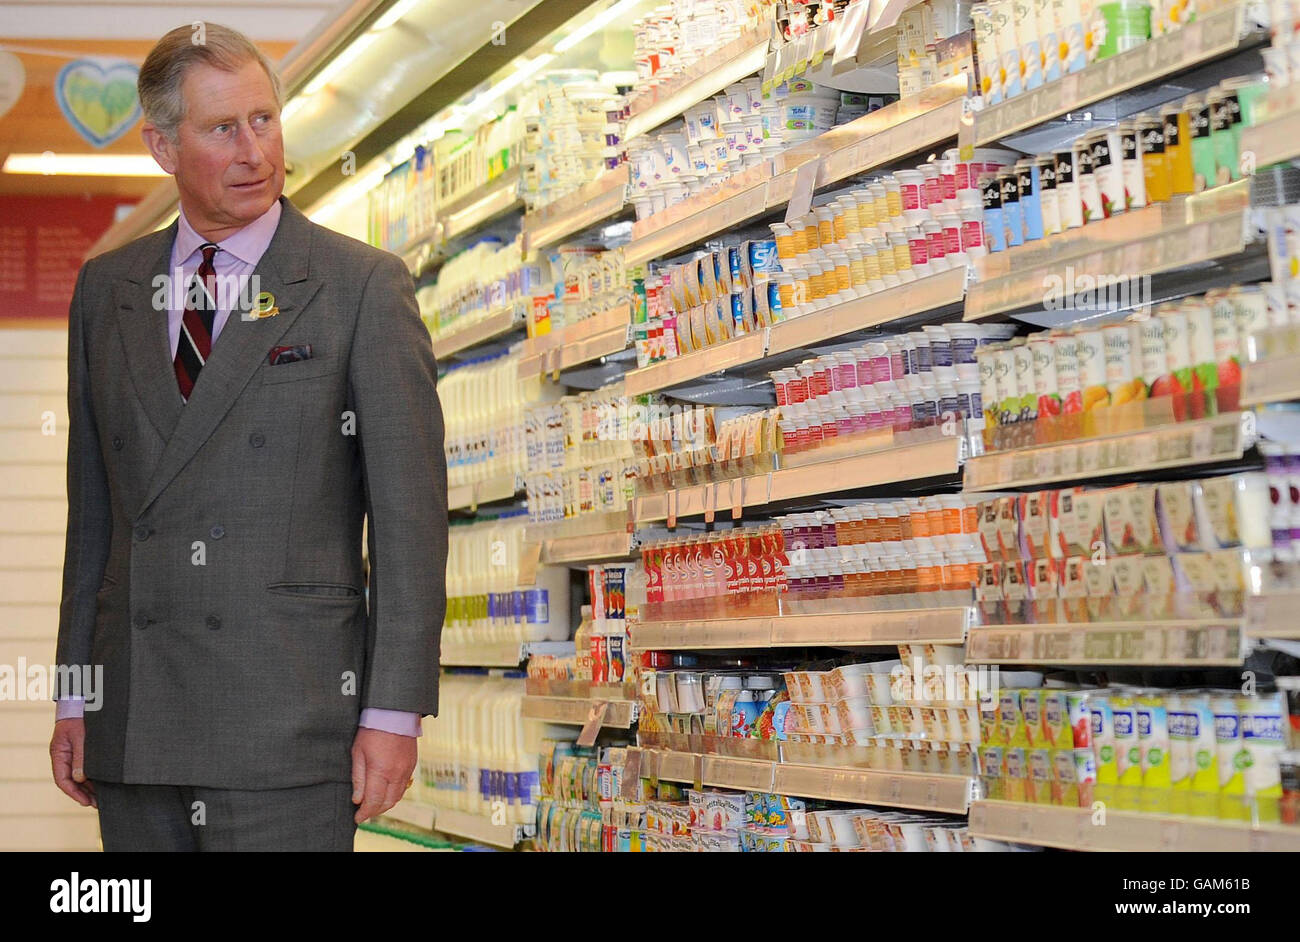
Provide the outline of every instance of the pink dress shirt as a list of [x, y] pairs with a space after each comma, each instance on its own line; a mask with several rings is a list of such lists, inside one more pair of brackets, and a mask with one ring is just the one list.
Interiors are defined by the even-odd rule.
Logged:
[[[219, 243], [213, 262], [217, 275], [222, 278], [239, 277], [241, 289], [267, 249], [277, 229], [281, 214], [281, 207], [278, 199], [264, 215]], [[179, 214], [178, 229], [173, 245], [170, 264], [173, 285], [188, 286], [203, 257], [199, 247], [208, 241], [194, 230], [182, 209]], [[420, 714], [384, 709], [368, 708], [361, 711], [359, 726], [417, 738], [421, 732]], [[168, 331], [170, 357], [175, 359], [183, 315], [184, 290], [174, 290], [169, 294]], [[237, 294], [234, 298], [219, 296], [213, 323], [213, 345], [217, 341], [231, 314], [230, 304], [239, 299]], [[84, 699], [68, 698], [58, 701], [55, 720], [83, 717]]]

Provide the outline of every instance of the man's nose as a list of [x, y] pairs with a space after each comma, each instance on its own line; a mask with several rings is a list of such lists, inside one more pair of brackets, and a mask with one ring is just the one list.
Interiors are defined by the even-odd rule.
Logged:
[[241, 162], [257, 168], [265, 159], [259, 140], [249, 125], [240, 123], [237, 134], [237, 158]]

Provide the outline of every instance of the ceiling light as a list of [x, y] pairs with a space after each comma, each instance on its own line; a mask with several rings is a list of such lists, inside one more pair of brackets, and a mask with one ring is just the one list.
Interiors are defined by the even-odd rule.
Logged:
[[554, 48], [557, 53], [562, 53], [572, 48], [626, 12], [639, 5], [643, 0], [621, 0], [586, 22], [576, 30], [557, 43]]
[[377, 38], [377, 33], [367, 32], [356, 39], [337, 56], [328, 63], [313, 77], [304, 90], [307, 95], [314, 95], [329, 84], [350, 66]]
[[371, 30], [376, 32], [384, 30], [392, 26], [418, 5], [421, 0], [398, 0], [372, 25]]
[[11, 153], [6, 158], [0, 172], [16, 174], [83, 176], [159, 177], [168, 175], [149, 155], [81, 154], [58, 154], [49, 151], [42, 153]]

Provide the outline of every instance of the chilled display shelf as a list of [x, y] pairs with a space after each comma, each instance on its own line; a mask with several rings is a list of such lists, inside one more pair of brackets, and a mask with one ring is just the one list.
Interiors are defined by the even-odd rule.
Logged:
[[678, 488], [660, 493], [637, 494], [632, 503], [633, 519], [638, 523], [665, 520], [671, 528], [679, 518], [702, 515], [710, 522], [718, 512], [730, 510], [736, 518], [742, 508], [761, 506], [779, 501], [875, 487], [882, 485], [956, 476], [965, 445], [963, 437], [953, 435], [856, 454], [848, 454], [819, 461], [812, 460], [816, 454], [797, 456], [810, 459], [807, 463], [759, 474]]
[[796, 350], [913, 316], [957, 307], [964, 299], [966, 272], [965, 266], [934, 274], [914, 281], [782, 321], [769, 329], [765, 356]]
[[628, 516], [625, 512], [592, 513], [592, 514], [552, 524], [532, 524], [528, 528], [525, 540], [541, 544], [541, 563], [549, 565], [574, 565], [627, 558], [636, 546], [635, 536], [629, 532]]
[[575, 192], [523, 217], [522, 233], [526, 255], [579, 233], [599, 223], [611, 220], [623, 212], [626, 205], [626, 193], [629, 181], [629, 167], [625, 164], [602, 174], [599, 178]]
[[732, 178], [721, 186], [633, 224], [633, 239], [624, 249], [625, 264], [636, 265], [668, 256], [784, 206], [791, 200], [801, 168], [815, 164], [811, 184], [822, 187], [890, 164], [956, 137], [966, 86], [965, 76], [956, 77], [962, 81], [945, 80], [917, 95], [830, 130]]
[[453, 486], [448, 489], [448, 509], [453, 510], [464, 509], [474, 511], [479, 505], [514, 498], [519, 491], [518, 483], [514, 474], [503, 477]]
[[1207, 667], [1240, 665], [1244, 658], [1241, 620], [1229, 619], [1047, 624], [1012, 626], [977, 626], [970, 629], [967, 644], [967, 663], [985, 663], [1039, 665], [1113, 665]]
[[1300, 592], [1279, 592], [1246, 599], [1246, 632], [1249, 638], [1300, 641]]
[[573, 642], [555, 642], [484, 641], [467, 644], [455, 644], [444, 639], [441, 646], [440, 664], [445, 667], [517, 667], [534, 654], [562, 656], [573, 652]]
[[[1210, 13], [1179, 29], [1152, 39], [1137, 47], [1094, 63], [1076, 73], [1067, 75], [975, 114], [972, 132], [973, 146], [984, 146], [1043, 122], [1128, 90], [1157, 81], [1233, 51], [1241, 46], [1244, 4]], [[1257, 42], [1260, 37], [1256, 32], [1250, 41]]]
[[630, 115], [626, 127], [624, 142], [640, 136], [681, 115], [688, 109], [723, 90], [727, 87], [761, 71], [767, 56], [768, 39], [766, 30], [754, 30], [741, 35], [671, 79], [648, 89], [629, 102]]
[[1108, 436], [1068, 440], [1059, 443], [985, 454], [966, 460], [963, 487], [967, 492], [1036, 487], [1049, 484], [1124, 474], [1131, 474], [1241, 459], [1254, 440], [1255, 414], [1248, 412], [1229, 412], [1215, 417], [1146, 428]]
[[632, 701], [588, 699], [569, 697], [525, 695], [523, 699], [522, 714], [525, 718], [546, 721], [559, 724], [584, 725], [593, 718], [595, 706], [602, 701], [608, 705], [600, 725], [604, 728], [629, 729], [636, 721], [637, 705]]
[[447, 357], [459, 352], [498, 338], [522, 327], [523, 321], [517, 314], [514, 308], [505, 308], [489, 314], [474, 324], [434, 336], [432, 342], [435, 356], [439, 358]]
[[416, 274], [433, 258], [448, 241], [466, 234], [507, 213], [520, 209], [523, 203], [518, 191], [522, 172], [519, 167], [513, 167], [493, 180], [442, 207], [438, 207], [435, 222], [430, 230], [413, 239], [400, 253], [410, 270]]
[[1260, 169], [1274, 164], [1293, 160], [1300, 155], [1300, 84], [1293, 83], [1269, 91], [1263, 103], [1263, 110], [1266, 117], [1251, 127], [1243, 129], [1240, 145], [1241, 155], [1252, 154], [1253, 166], [1249, 169]]
[[[967, 290], [964, 320], [973, 321], [1011, 312], [1030, 310], [1100, 310], [1135, 307], [1152, 302], [1145, 279], [1170, 270], [1237, 254], [1245, 248], [1249, 223], [1250, 182], [1247, 178], [1192, 196], [1149, 206], [976, 260], [975, 281]], [[1194, 293], [1194, 285], [1182, 283], [1180, 293]]]
[[494, 825], [490, 818], [455, 810], [435, 807], [432, 830], [446, 834], [495, 847], [510, 849], [534, 835], [536, 825], [506, 824]]
[[560, 328], [549, 334], [525, 340], [519, 357], [518, 374], [520, 379], [561, 371], [627, 349], [630, 309], [628, 304], [620, 304], [576, 323]]
[[624, 377], [625, 394], [632, 396], [667, 389], [694, 379], [760, 360], [766, 355], [766, 331], [756, 331], [695, 351], [630, 371]]
[[625, 394], [633, 395], [669, 389], [704, 376], [755, 363], [767, 356], [795, 350], [912, 316], [958, 306], [964, 297], [965, 269], [961, 268], [938, 273], [912, 282], [793, 317], [774, 326], [628, 372], [624, 378]]
[[412, 827], [427, 830], [432, 830], [437, 809], [433, 806], [410, 798], [403, 798], [392, 808], [385, 812], [384, 816], [403, 823]]
[[975, 837], [1081, 851], [1254, 852], [1300, 851], [1300, 827], [1272, 826], [1251, 827], [1248, 823], [1182, 816], [1128, 812], [1106, 808], [1102, 817], [1091, 808], [1078, 808], [978, 799], [969, 806], [969, 828]]
[[715, 787], [776, 793], [816, 799], [959, 814], [966, 814], [976, 781], [971, 776], [878, 770], [852, 767], [809, 765], [766, 760], [680, 752], [656, 749], [642, 749], [641, 774], [668, 780]]
[[[890, 597], [881, 598], [882, 607], [869, 611], [812, 611], [776, 616], [651, 622], [644, 621], [635, 626], [634, 645], [641, 650], [736, 649], [805, 646], [849, 647], [854, 646], [885, 646], [906, 643], [962, 644], [965, 639], [970, 610], [969, 606], [933, 607], [905, 607], [900, 595], [898, 608], [883, 608]], [[913, 605], [920, 600], [915, 596], [908, 596]]]

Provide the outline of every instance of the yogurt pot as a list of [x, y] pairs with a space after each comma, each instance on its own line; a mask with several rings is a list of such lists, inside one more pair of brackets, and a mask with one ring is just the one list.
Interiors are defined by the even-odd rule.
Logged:
[[871, 698], [864, 696], [836, 700], [835, 705], [841, 730], [859, 730], [871, 728]]
[[831, 671], [829, 688], [837, 699], [842, 699], [868, 695], [868, 676], [872, 673], [870, 665], [865, 663], [859, 663], [840, 666]]

